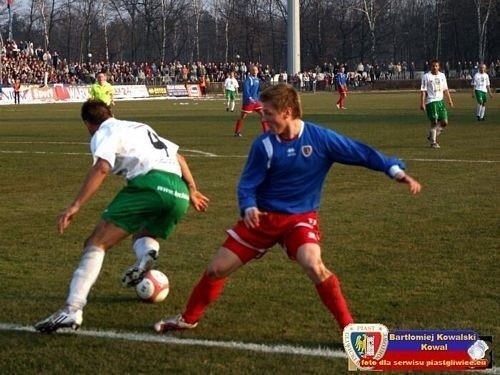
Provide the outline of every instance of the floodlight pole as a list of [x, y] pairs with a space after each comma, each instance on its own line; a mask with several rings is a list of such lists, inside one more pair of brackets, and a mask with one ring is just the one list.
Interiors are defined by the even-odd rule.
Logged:
[[300, 13], [299, 0], [287, 0], [288, 15], [287, 36], [287, 74], [292, 75], [299, 73], [301, 69], [300, 66]]

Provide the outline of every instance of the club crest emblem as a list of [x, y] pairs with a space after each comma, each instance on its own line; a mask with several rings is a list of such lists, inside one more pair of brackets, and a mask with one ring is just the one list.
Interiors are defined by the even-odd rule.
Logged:
[[368, 370], [372, 367], [364, 363], [366, 359], [366, 363], [368, 363], [372, 360], [378, 360], [382, 358], [386, 351], [388, 343], [388, 328], [381, 324], [350, 324], [343, 330], [343, 340], [344, 348], [350, 360], [355, 364], [357, 368], [364, 370]]
[[302, 154], [306, 157], [308, 157], [312, 154], [313, 150], [312, 146], [310, 145], [304, 145], [306, 146], [302, 146], [301, 150]]

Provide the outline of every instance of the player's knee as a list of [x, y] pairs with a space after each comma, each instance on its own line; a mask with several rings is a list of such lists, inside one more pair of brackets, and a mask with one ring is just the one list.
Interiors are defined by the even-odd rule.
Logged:
[[227, 272], [224, 268], [217, 266], [219, 265], [212, 264], [210, 265], [209, 265], [206, 271], [206, 273], [209, 277], [217, 279], [219, 279], [223, 278], [227, 276]]
[[322, 260], [319, 258], [301, 265], [309, 278], [316, 284], [321, 282], [328, 278], [333, 273], [327, 269]]

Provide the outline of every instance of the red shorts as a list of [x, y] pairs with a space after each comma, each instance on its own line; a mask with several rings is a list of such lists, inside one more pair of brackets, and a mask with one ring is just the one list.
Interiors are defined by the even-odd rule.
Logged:
[[286, 214], [269, 212], [260, 218], [260, 226], [256, 228], [247, 228], [241, 218], [232, 229], [227, 230], [228, 236], [222, 245], [237, 255], [244, 264], [255, 258], [258, 258], [264, 255], [268, 249], [278, 243], [285, 249], [290, 259], [295, 260], [298, 248], [304, 244], [309, 243], [319, 243], [320, 237], [318, 218], [317, 211], [300, 214]]
[[256, 102], [248, 104], [243, 104], [241, 111], [245, 113], [249, 113], [256, 112], [262, 110], [263, 107], [261, 102]]

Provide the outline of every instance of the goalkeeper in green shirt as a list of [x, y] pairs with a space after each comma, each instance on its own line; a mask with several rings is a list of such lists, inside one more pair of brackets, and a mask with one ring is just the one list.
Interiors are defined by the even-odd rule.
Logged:
[[96, 78], [97, 81], [91, 86], [90, 93], [90, 98], [95, 100], [99, 100], [103, 102], [109, 106], [114, 104], [114, 90], [112, 85], [108, 83], [105, 73], [99, 72]]

